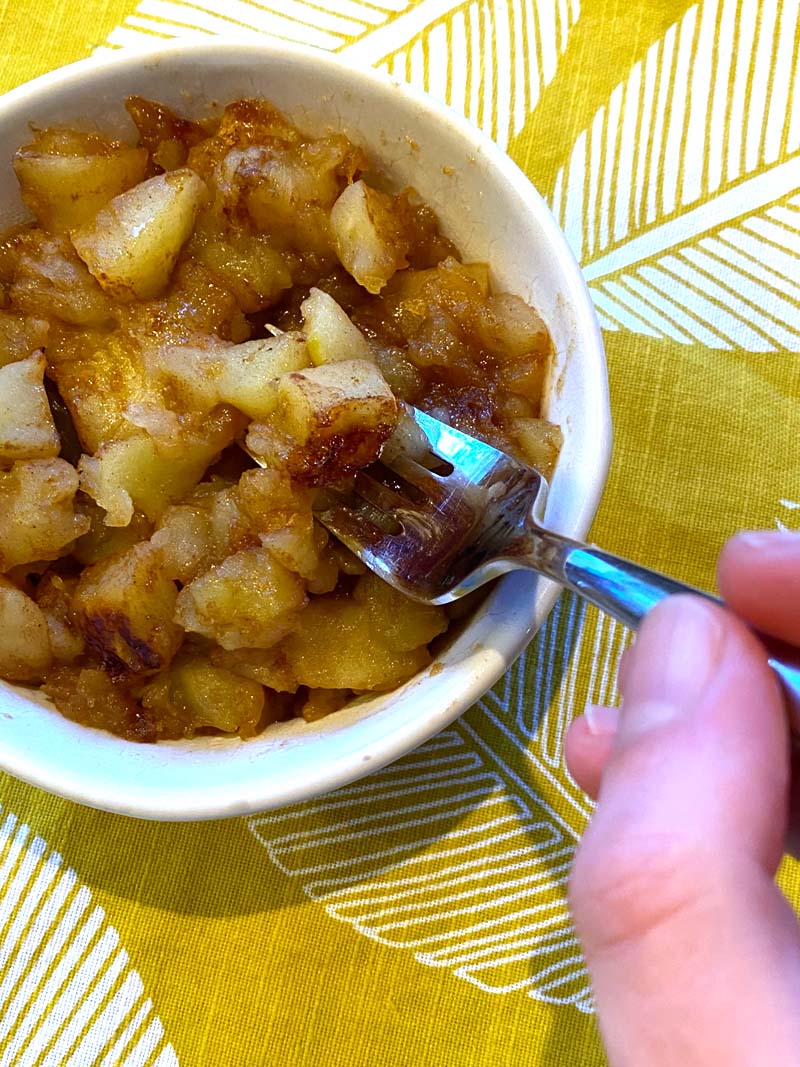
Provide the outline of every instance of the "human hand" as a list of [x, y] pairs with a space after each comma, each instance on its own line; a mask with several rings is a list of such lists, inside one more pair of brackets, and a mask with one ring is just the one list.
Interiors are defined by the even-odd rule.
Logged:
[[648, 614], [619, 671], [625, 710], [593, 709], [572, 724], [565, 743], [568, 766], [576, 780], [599, 804], [578, 850], [571, 879], [570, 904], [592, 978], [602, 1034], [613, 1067], [800, 1065], [800, 936], [795, 915], [773, 881], [784, 848], [789, 812], [789, 751], [787, 722], [780, 690], [761, 645], [740, 619], [800, 647], [800, 534], [768, 532], [736, 536], [725, 547], [719, 561], [719, 588], [736, 615], [696, 597], [672, 597]]

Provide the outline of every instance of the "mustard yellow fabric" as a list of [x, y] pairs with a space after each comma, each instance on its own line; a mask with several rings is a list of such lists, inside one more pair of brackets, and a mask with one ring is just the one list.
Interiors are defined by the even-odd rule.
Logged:
[[[150, 824], [84, 809], [0, 777], [0, 1065], [233, 1067], [279, 1063], [299, 1067], [486, 1067], [603, 1063], [589, 986], [565, 906], [565, 883], [574, 846], [591, 810], [564, 770], [560, 745], [566, 723], [590, 700], [614, 702], [616, 661], [630, 636], [566, 596], [522, 661], [457, 725], [392, 768], [326, 799], [260, 817], [197, 825]], [[605, 331], [616, 439], [611, 476], [592, 536], [608, 547], [711, 589], [719, 544], [739, 527], [800, 524], [800, 76], [796, 3], [740, 0], [334, 0], [327, 4], [273, 0], [87, 0], [54, 4], [41, 0], [0, 0], [0, 91], [90, 53], [216, 33], [274, 34], [339, 52], [416, 82], [461, 109], [502, 144], [548, 198], [584, 269]], [[800, 900], [797, 866], [787, 862], [780, 877], [791, 899]]]

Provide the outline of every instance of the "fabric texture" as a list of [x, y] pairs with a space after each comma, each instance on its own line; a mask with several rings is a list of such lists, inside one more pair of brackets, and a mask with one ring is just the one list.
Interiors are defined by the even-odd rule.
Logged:
[[[629, 633], [565, 595], [543, 629], [503, 681], [453, 727], [392, 767], [326, 798], [263, 816], [197, 825], [149, 824], [85, 809], [0, 776], [0, 1067], [319, 1065], [330, 1067], [424, 1064], [448, 1067], [603, 1063], [589, 985], [564, 898], [571, 857], [591, 807], [564, 770], [561, 741], [567, 724], [589, 701], [615, 702], [615, 669]], [[269, 34], [331, 50], [416, 83], [466, 114], [509, 151], [549, 201], [585, 272], [606, 338], [615, 429], [615, 458], [592, 538], [609, 548], [711, 589], [719, 545], [738, 528], [800, 525], [800, 72], [798, 0], [336, 0], [326, 4], [290, 0], [84, 0], [83, 4], [0, 0], [0, 91], [95, 51], [141, 48], [172, 38]], [[786, 862], [780, 879], [791, 899], [800, 901], [798, 867]]]

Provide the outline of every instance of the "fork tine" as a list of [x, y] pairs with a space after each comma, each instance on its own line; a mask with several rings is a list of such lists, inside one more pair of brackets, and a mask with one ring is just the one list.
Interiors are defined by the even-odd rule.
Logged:
[[398, 455], [385, 462], [385, 466], [416, 490], [415, 497], [421, 495], [420, 499], [435, 505], [448, 497], [447, 485], [444, 479], [407, 456]]
[[371, 505], [381, 510], [391, 512], [404, 506], [409, 502], [392, 486], [386, 485], [383, 481], [372, 475], [376, 472], [367, 469], [357, 472], [354, 485], [355, 492]]
[[378, 549], [392, 535], [379, 525], [370, 514], [371, 505], [364, 509], [343, 504], [331, 504], [324, 511], [318, 512], [316, 517], [337, 537], [359, 555], [363, 555], [363, 551], [367, 545]]
[[[407, 406], [408, 416], [378, 462], [358, 473], [350, 491], [330, 493], [318, 505], [317, 518], [371, 568], [394, 587], [425, 603], [446, 603], [517, 565], [504, 551], [520, 540], [527, 516], [543, 482], [537, 473], [495, 449]], [[430, 456], [446, 461], [447, 473], [429, 469]]]

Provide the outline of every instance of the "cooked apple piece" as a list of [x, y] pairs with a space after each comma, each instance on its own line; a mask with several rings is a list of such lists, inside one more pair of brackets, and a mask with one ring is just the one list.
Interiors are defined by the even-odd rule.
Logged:
[[10, 681], [33, 683], [41, 682], [45, 674], [52, 664], [52, 653], [46, 619], [40, 607], [29, 597], [5, 578], [0, 578], [0, 676]]
[[303, 139], [300, 132], [281, 111], [268, 101], [260, 98], [243, 98], [226, 104], [215, 136], [228, 145], [268, 144], [276, 140], [285, 141], [294, 145]]
[[404, 197], [393, 197], [368, 186], [362, 179], [345, 188], [331, 209], [330, 220], [334, 246], [341, 263], [357, 282], [373, 294], [379, 293], [396, 271], [406, 266], [409, 246], [406, 217], [408, 209]]
[[197, 484], [210, 464], [233, 439], [239, 424], [227, 409], [218, 409], [209, 419], [202, 430], [187, 430], [179, 442], [182, 446], [179, 455], [172, 449], [165, 453], [153, 438], [143, 433], [101, 446], [94, 456], [82, 456], [78, 466], [81, 488], [106, 511], [106, 524], [110, 526], [127, 526], [138, 508], [150, 521], [156, 521], [168, 505], [179, 500]]
[[251, 418], [268, 417], [272, 410], [270, 406], [272, 399], [271, 391], [265, 388], [266, 383], [287, 373], [300, 370], [308, 366], [310, 361], [304, 339], [299, 334], [288, 333], [277, 337], [245, 342], [225, 351], [219, 380], [220, 390], [220, 399], [233, 405]]
[[40, 352], [22, 360], [0, 367], [0, 462], [7, 464], [15, 460], [21, 460], [56, 457], [60, 450], [60, 440], [54, 424], [43, 382], [46, 364], [44, 355]]
[[206, 187], [201, 178], [191, 170], [183, 168], [150, 178], [116, 197], [98, 213], [92, 222], [75, 230], [71, 237], [76, 251], [105, 291], [120, 301], [145, 300], [158, 296], [167, 286], [179, 253], [192, 232], [197, 214], [206, 195]]
[[197, 144], [208, 136], [208, 131], [200, 124], [179, 116], [165, 105], [137, 96], [129, 96], [125, 101], [125, 108], [137, 128], [140, 144], [149, 152], [154, 163], [165, 170], [172, 170], [185, 164], [189, 148]]
[[253, 679], [269, 689], [281, 693], [294, 694], [299, 685], [290, 668], [284, 654], [279, 645], [267, 649], [245, 648], [229, 650], [214, 646], [209, 653], [210, 661], [214, 664], [241, 676]]
[[114, 312], [107, 297], [65, 236], [51, 235], [35, 228], [19, 233], [11, 240], [16, 247], [16, 263], [9, 291], [13, 307], [26, 314], [48, 320], [56, 319], [73, 326], [95, 326], [107, 324], [114, 319]]
[[136, 545], [122, 554], [108, 558], [82, 571], [73, 599], [73, 609], [77, 625], [88, 646], [96, 653], [109, 673], [116, 676], [153, 672], [168, 666], [183, 639], [181, 629], [173, 620], [177, 595], [175, 583], [164, 574], [159, 550], [145, 543]]
[[205, 266], [196, 261], [184, 249], [175, 268], [171, 282], [164, 295], [153, 300], [125, 304], [121, 314], [128, 329], [143, 341], [146, 349], [155, 345], [204, 343], [206, 335], [213, 342], [217, 337], [236, 343], [251, 338], [251, 329], [233, 294], [217, 282]]
[[263, 686], [251, 679], [238, 675], [194, 655], [175, 664], [169, 673], [169, 698], [179, 718], [194, 730], [211, 727], [226, 733], [236, 733], [242, 738], [253, 737], [264, 711], [265, 695]]
[[61, 130], [39, 131], [33, 142], [15, 152], [13, 163], [23, 201], [43, 227], [52, 231], [68, 231], [89, 221], [113, 198], [141, 181], [145, 175], [148, 158], [147, 150], [109, 142], [94, 134], [84, 134]]
[[27, 357], [45, 346], [48, 336], [49, 324], [45, 319], [35, 318], [12, 312], [0, 310], [0, 367]]
[[264, 457], [270, 466], [285, 468], [299, 483], [307, 485], [329, 484], [374, 461], [396, 425], [400, 411], [397, 401], [375, 365], [364, 361], [350, 360], [326, 364], [281, 376], [276, 385], [275, 413], [269, 424], [254, 422], [250, 427], [246, 443], [254, 454]]
[[488, 296], [483, 303], [478, 318], [478, 334], [485, 349], [506, 364], [528, 356], [533, 363], [538, 359], [543, 360], [550, 355], [552, 348], [551, 340], [547, 328], [538, 312], [519, 297], [509, 293]]
[[358, 580], [353, 595], [353, 600], [364, 608], [377, 637], [390, 649], [403, 652], [412, 650], [427, 644], [447, 629], [448, 619], [443, 608], [414, 601], [405, 596], [371, 572], [367, 572]]
[[184, 584], [190, 582], [207, 569], [213, 555], [213, 541], [211, 521], [208, 511], [188, 504], [167, 507], [151, 540], [151, 544], [161, 551], [165, 571], [169, 577]]
[[174, 346], [152, 351], [148, 356], [148, 365], [156, 376], [171, 383], [180, 401], [195, 410], [206, 411], [221, 402], [230, 403], [251, 418], [268, 418], [274, 409], [275, 392], [270, 383], [283, 374], [308, 367], [310, 361], [303, 336], [298, 333], [287, 333], [280, 336], [249, 341], [227, 346], [221, 343], [213, 343], [205, 347]]
[[309, 296], [302, 302], [303, 328], [311, 361], [316, 365], [343, 360], [360, 360], [375, 362], [372, 350], [366, 338], [351, 320], [341, 306], [327, 293], [312, 286]]
[[84, 565], [94, 564], [109, 556], [119, 554], [139, 542], [149, 538], [153, 530], [153, 524], [140, 512], [135, 512], [129, 524], [124, 527], [111, 527], [105, 524], [106, 512], [89, 497], [85, 494], [80, 494], [76, 501], [76, 512], [88, 520], [89, 527], [86, 533], [79, 537], [72, 549], [72, 554], [78, 562]]
[[74, 468], [63, 459], [19, 461], [8, 472], [0, 472], [0, 571], [5, 572], [18, 565], [58, 558], [67, 546], [89, 528], [89, 520], [84, 516], [76, 514], [73, 506], [79, 479]]
[[243, 472], [236, 490], [237, 505], [262, 543], [283, 565], [307, 579], [317, 576], [320, 566], [320, 550], [327, 543], [328, 533], [314, 521], [312, 511], [313, 491], [302, 489], [292, 483], [285, 473], [274, 470], [258, 469]]
[[256, 234], [225, 232], [216, 237], [196, 236], [188, 250], [205, 266], [216, 280], [234, 294], [242, 310], [248, 314], [256, 313], [275, 303], [285, 291], [292, 287], [292, 278], [285, 256], [271, 246], [264, 235]]
[[346, 690], [318, 689], [309, 689], [307, 698], [299, 709], [299, 714], [306, 722], [315, 722], [343, 708], [351, 697], [351, 693]]
[[207, 503], [213, 546], [213, 557], [208, 564], [221, 562], [224, 558], [241, 549], [258, 545], [258, 536], [249, 518], [242, 509], [237, 486], [225, 486], [219, 491], [209, 494]]
[[230, 556], [221, 563], [183, 588], [179, 595], [175, 618], [185, 629], [209, 637], [226, 649], [245, 648], [268, 648], [282, 638], [294, 623], [306, 600], [304, 583], [297, 575], [282, 565], [265, 549], [245, 549]]
[[343, 188], [365, 164], [363, 153], [342, 136], [333, 136], [315, 140], [304, 139], [304, 143], [292, 147], [280, 143], [274, 138], [234, 149], [221, 159], [214, 172], [214, 181], [226, 213], [235, 216], [243, 210], [256, 229], [268, 235], [273, 245], [327, 262], [335, 261], [330, 232], [330, 210]]
[[[305, 575], [309, 593], [317, 595], [329, 593], [335, 589], [339, 581], [340, 573], [340, 557], [332, 543], [329, 541], [318, 548], [318, 557], [316, 566]], [[316, 522], [315, 527], [315, 534], [325, 530]]]
[[305, 527], [305, 520], [311, 519], [314, 491], [301, 488], [292, 482], [286, 473], [268, 469], [255, 468], [243, 471], [236, 488], [236, 495], [239, 506], [254, 528], [261, 534], [291, 526], [299, 516]]
[[563, 434], [558, 426], [543, 419], [535, 418], [519, 418], [511, 421], [510, 432], [513, 440], [517, 447], [517, 453], [522, 460], [530, 466], [534, 467], [546, 478], [552, 475], [563, 441]]
[[185, 577], [178, 577], [184, 584], [240, 549], [259, 546], [258, 530], [242, 506], [238, 488], [215, 476], [208, 481], [200, 483], [194, 492], [185, 498], [182, 504], [167, 509], [159, 522], [159, 528], [152, 541], [165, 547], [167, 566], [181, 566]]
[[[325, 578], [320, 573], [320, 549], [323, 536], [317, 534], [318, 527], [310, 516], [299, 516], [291, 525], [260, 535], [261, 542], [282, 564], [308, 581], [315, 578], [315, 585], [325, 584]], [[333, 584], [326, 591], [330, 591], [336, 584], [337, 571], [333, 579]]]
[[153, 715], [134, 701], [124, 687], [115, 682], [103, 668], [65, 665], [57, 667], [47, 675], [42, 688], [63, 715], [86, 726], [109, 731], [128, 740], [139, 742], [153, 742], [163, 736], [175, 736], [164, 730], [164, 725], [156, 722]]
[[293, 629], [280, 645], [293, 674], [301, 684], [316, 688], [364, 691], [390, 689], [407, 680], [430, 662], [430, 655], [425, 647], [404, 651], [390, 649], [376, 631], [370, 615], [350, 599], [335, 595], [313, 598], [297, 620]]
[[77, 578], [62, 576], [49, 571], [42, 578], [35, 589], [35, 600], [46, 621], [53, 658], [58, 663], [70, 663], [77, 659], [84, 651], [85, 643], [74, 623], [72, 608], [72, 601], [77, 583]]
[[124, 330], [107, 331], [97, 330], [64, 330], [56, 328], [52, 332], [47, 348], [48, 374], [55, 381], [60, 395], [68, 409], [84, 451], [92, 454], [105, 442], [134, 435], [137, 430], [130, 416], [135, 409], [165, 403], [162, 389], [147, 377], [139, 341]]

